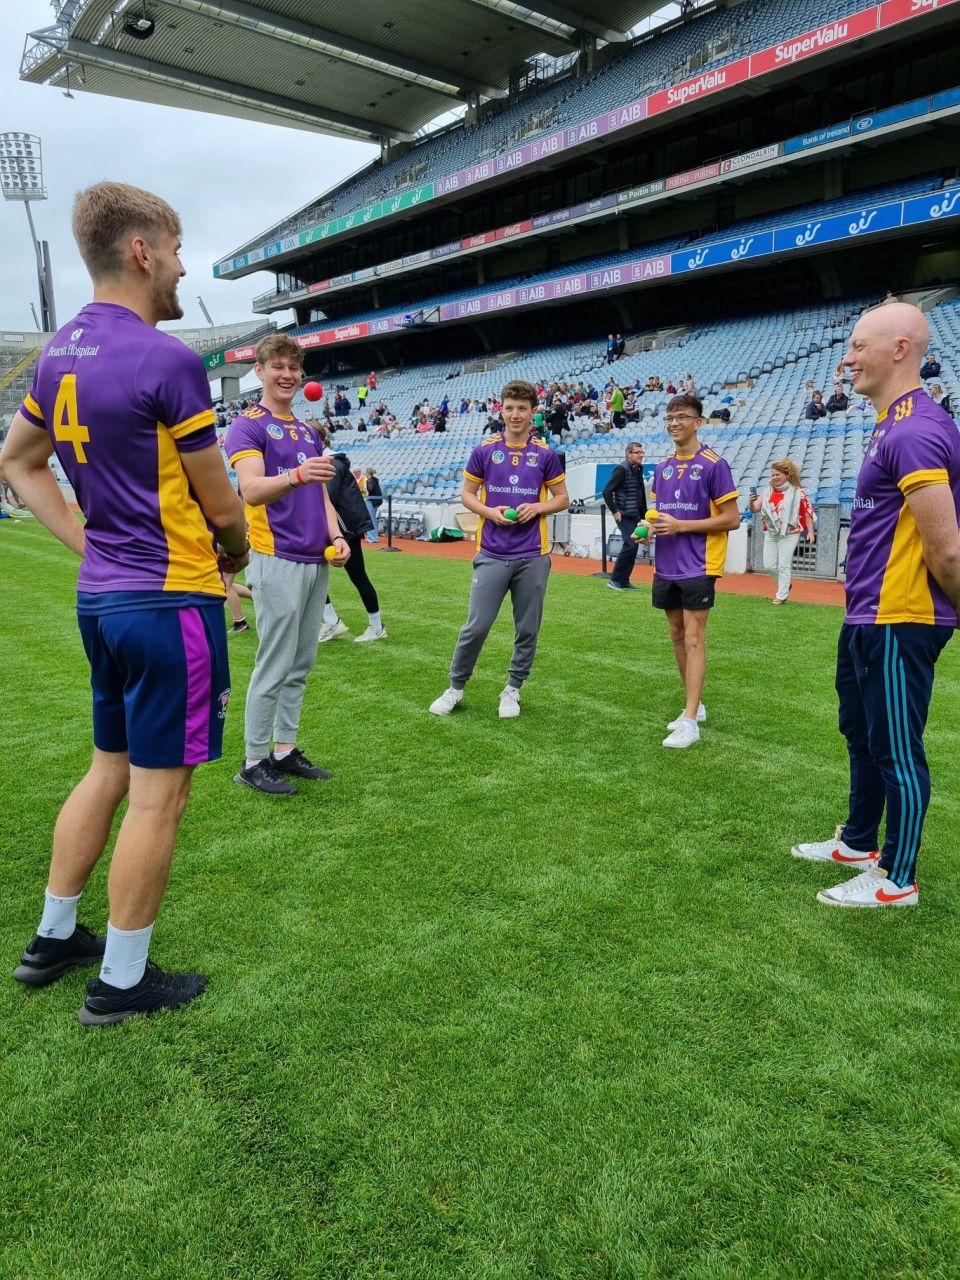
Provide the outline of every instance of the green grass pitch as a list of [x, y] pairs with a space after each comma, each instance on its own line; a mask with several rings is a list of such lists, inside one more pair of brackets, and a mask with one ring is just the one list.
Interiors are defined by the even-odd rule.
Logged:
[[[273, 801], [231, 783], [242, 752], [242, 709], [256, 635], [232, 638], [233, 693], [223, 761], [198, 770], [152, 952], [164, 967], [199, 967], [212, 978], [204, 999], [180, 1013], [91, 1032], [76, 1022], [87, 973], [36, 992], [0, 980], [0, 1277], [62, 1279], [572, 1280], [655, 1277], [955, 1277], [960, 1271], [956, 1153], [960, 785], [956, 761], [960, 643], [942, 656], [926, 740], [934, 779], [916, 910], [852, 912], [822, 908], [813, 896], [837, 874], [788, 856], [793, 841], [826, 837], [844, 813], [847, 765], [831, 688], [839, 610], [723, 596], [711, 621], [707, 725], [698, 748], [670, 753], [658, 745], [682, 703], [665, 627], [643, 588], [625, 597], [588, 578], [553, 575], [537, 661], [516, 722], [495, 717], [512, 637], [506, 611], [491, 636], [461, 711], [442, 721], [425, 712], [442, 688], [470, 586], [468, 563], [371, 554], [389, 641], [323, 645], [308, 690], [300, 745], [336, 777]], [[5, 736], [0, 782], [3, 901], [0, 934], [9, 972], [36, 925], [55, 814], [90, 754], [87, 672], [72, 608], [75, 562], [39, 526], [0, 527], [0, 648]], [[105, 926], [105, 866], [98, 867], [81, 906], [82, 921]], [[334, 598], [356, 636], [366, 621], [349, 582], [335, 574]]]

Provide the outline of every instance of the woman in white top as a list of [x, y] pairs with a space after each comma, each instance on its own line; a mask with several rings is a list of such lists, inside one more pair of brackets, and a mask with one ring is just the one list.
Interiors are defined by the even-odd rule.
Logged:
[[801, 479], [798, 464], [793, 460], [788, 458], [771, 463], [770, 485], [758, 493], [752, 490], [748, 508], [755, 514], [761, 514], [764, 532], [763, 562], [765, 571], [772, 575], [777, 584], [777, 590], [772, 605], [784, 605], [790, 592], [793, 554], [801, 533], [804, 529], [811, 545], [815, 543], [814, 512], [809, 499], [800, 484]]

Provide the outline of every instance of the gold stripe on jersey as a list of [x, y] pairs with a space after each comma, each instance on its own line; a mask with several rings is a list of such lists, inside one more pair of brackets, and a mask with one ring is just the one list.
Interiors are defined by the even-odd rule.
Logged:
[[565, 473], [562, 474], [552, 479], [547, 480], [544, 482], [547, 488], [550, 488], [565, 481]]
[[31, 413], [42, 421], [45, 421], [43, 413], [39, 405], [29, 392], [24, 396], [24, 407]]
[[248, 524], [248, 538], [252, 549], [262, 554], [273, 556], [275, 552], [275, 544], [274, 535], [271, 529], [266, 505], [255, 506], [245, 503], [244, 508]]
[[474, 475], [465, 469], [463, 473], [464, 478], [476, 483], [482, 483], [484, 477]]
[[739, 493], [736, 489], [720, 497], [713, 500], [717, 505], [730, 501], [739, 497]]
[[935, 610], [919, 530], [909, 505], [905, 503], [900, 511], [880, 589], [879, 604], [875, 621], [879, 625], [905, 622], [935, 624]]
[[158, 422], [156, 427], [157, 441], [157, 487], [160, 520], [167, 547], [167, 569], [163, 591], [188, 591], [226, 597], [213, 546], [213, 539], [200, 507], [190, 491], [188, 480], [172, 435], [164, 424]]
[[[541, 553], [543, 555], [548, 554], [550, 545], [547, 532], [547, 519], [546, 515], [539, 516]], [[549, 492], [545, 483], [542, 483], [539, 495], [539, 501], [545, 501], [549, 496]]]
[[229, 461], [234, 468], [237, 461], [249, 457], [256, 457], [263, 460], [264, 456], [263, 452], [260, 450], [250, 448], [241, 450], [230, 456]]
[[946, 468], [933, 468], [931, 469], [923, 469], [907, 474], [898, 481], [898, 487], [905, 496], [922, 488], [937, 484], [949, 485], [949, 478]]
[[169, 428], [170, 435], [175, 439], [180, 439], [204, 427], [214, 425], [215, 419], [212, 408], [200, 412], [181, 422]]
[[[705, 537], [705, 575], [718, 577], [723, 575], [725, 565], [728, 537], [726, 531], [707, 533]], [[711, 498], [710, 505], [710, 517], [716, 516], [719, 512], [718, 504]]]
[[720, 456], [712, 450], [708, 448], [703, 448], [701, 452], [703, 456], [714, 462], [720, 462]]
[[[475, 539], [477, 549], [481, 549], [482, 534], [485, 521], [484, 516], [479, 516]], [[486, 487], [480, 480], [480, 488], [478, 491], [477, 496], [480, 502], [485, 505], [487, 494]], [[469, 478], [474, 479], [474, 477]]]

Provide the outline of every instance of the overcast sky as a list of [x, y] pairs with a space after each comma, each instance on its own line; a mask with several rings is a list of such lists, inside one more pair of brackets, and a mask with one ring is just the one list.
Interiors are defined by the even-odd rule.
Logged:
[[[123, 181], [155, 191], [179, 210], [184, 226], [183, 260], [188, 273], [180, 287], [185, 327], [205, 325], [196, 297], [202, 296], [216, 324], [251, 318], [251, 298], [272, 286], [275, 276], [261, 272], [234, 282], [213, 280], [212, 262], [363, 165], [377, 153], [373, 146], [280, 127], [149, 105], [75, 91], [72, 101], [54, 88], [19, 81], [19, 68], [26, 32], [51, 25], [55, 17], [48, 0], [4, 0], [0, 5], [0, 131], [23, 131], [41, 137], [47, 201], [32, 205], [39, 238], [50, 241], [58, 322], [62, 325], [90, 298], [90, 285], [70, 232], [70, 213], [75, 192], [103, 178]], [[26, 215], [20, 203], [0, 200], [0, 327], [10, 332], [34, 329], [29, 302], [39, 308], [35, 261], [32, 255]], [[260, 182], [253, 175], [259, 165], [270, 173]]]

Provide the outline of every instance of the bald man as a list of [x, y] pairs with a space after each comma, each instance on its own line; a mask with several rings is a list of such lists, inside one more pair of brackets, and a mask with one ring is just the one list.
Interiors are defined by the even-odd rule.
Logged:
[[[850, 763], [849, 815], [830, 840], [793, 846], [794, 856], [840, 865], [859, 874], [816, 895], [821, 903], [845, 908], [917, 905], [916, 862], [931, 788], [923, 741], [937, 658], [958, 625], [960, 602], [960, 435], [951, 418], [920, 388], [920, 364], [930, 338], [927, 323], [916, 306], [895, 302], [867, 312], [855, 326], [842, 366], [849, 372], [855, 392], [870, 398], [877, 411], [876, 425], [859, 476], [847, 545], [846, 612], [839, 639], [836, 678], [840, 729], [847, 741]], [[886, 809], [886, 831], [882, 849], [878, 843], [879, 825]]]

